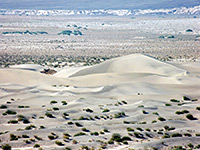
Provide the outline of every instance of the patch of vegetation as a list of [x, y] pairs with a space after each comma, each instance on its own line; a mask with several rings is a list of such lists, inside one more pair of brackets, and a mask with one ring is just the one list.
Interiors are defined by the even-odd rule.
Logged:
[[11, 110], [7, 110], [5, 113], [9, 115], [16, 115], [18, 113], [16, 112]]
[[73, 34], [74, 35], [83, 35], [81, 31], [77, 30], [72, 31], [70, 30], [64, 30], [61, 32], [57, 34], [60, 35], [68, 35], [69, 36]]
[[83, 132], [78, 132], [80, 133], [77, 133], [73, 136], [80, 136], [87, 135], [87, 134]]
[[29, 136], [25, 134], [24, 135], [23, 133], [22, 138], [29, 138]]
[[51, 135], [48, 135], [48, 138], [51, 140], [57, 139], [58, 137], [59, 136], [54, 133], [51, 133]]
[[182, 134], [178, 133], [175, 133], [170, 136], [172, 137], [182, 137]]
[[187, 29], [186, 32], [193, 32], [193, 30], [191, 29]]
[[55, 111], [60, 110], [58, 109], [60, 108], [56, 107], [51, 108]]
[[134, 132], [134, 136], [137, 138], [144, 138], [143, 134], [142, 134], [139, 132]]
[[18, 136], [14, 135], [15, 134], [10, 134], [10, 141], [18, 140]]
[[82, 128], [82, 131], [87, 132], [89, 132], [89, 130], [85, 128]]
[[180, 100], [172, 99], [169, 100], [172, 102], [177, 102], [175, 103], [180, 102]]
[[64, 144], [60, 141], [55, 141], [55, 145], [56, 144], [59, 146], [64, 146]]
[[11, 145], [7, 144], [1, 146], [2, 150], [11, 150], [12, 149]]
[[18, 106], [18, 108], [30, 108], [30, 106], [25, 106], [22, 105]]
[[82, 127], [82, 125], [80, 123], [76, 122], [75, 121], [75, 125], [78, 127]]
[[45, 115], [50, 118], [54, 118], [56, 117], [51, 114], [52, 113], [47, 112], [46, 111]]
[[133, 129], [129, 127], [128, 126], [127, 131], [131, 132], [135, 130]]
[[191, 114], [187, 114], [186, 117], [187, 119], [192, 120], [197, 120], [197, 118], [196, 118]]
[[65, 101], [61, 101], [62, 105], [66, 105], [69, 104]]
[[36, 135], [34, 135], [34, 138], [38, 140], [44, 140], [42, 138]]
[[168, 103], [166, 104], [164, 105], [166, 106], [170, 106], [172, 105]]
[[196, 110], [200, 111], [200, 107], [196, 107]]
[[30, 126], [26, 126], [25, 129], [26, 130], [30, 130], [34, 128], [36, 128], [36, 126], [34, 125], [28, 125]]
[[144, 105], [140, 105], [137, 107], [144, 107]]
[[144, 114], [148, 114], [149, 113], [144, 110], [142, 110], [143, 115]]
[[104, 112], [109, 112], [111, 110], [107, 109], [105, 109], [101, 112], [106, 113]]
[[166, 121], [166, 119], [162, 117], [159, 117], [158, 120], [161, 121]]
[[4, 109], [8, 108], [6, 105], [2, 105], [1, 104], [0, 109]]
[[127, 115], [123, 112], [118, 112], [120, 113], [114, 114], [114, 118], [121, 118], [126, 116]]
[[97, 136], [100, 134], [97, 132], [92, 132], [89, 134]]
[[127, 104], [127, 102], [123, 100], [122, 101], [123, 104]]
[[28, 34], [32, 35], [45, 34], [49, 34], [47, 32], [43, 31], [30, 32], [29, 30], [25, 30], [27, 31], [22, 32], [24, 31], [20, 31], [6, 32], [2, 32], [2, 34]]
[[92, 112], [94, 111], [89, 108], [83, 110], [90, 113], [94, 113]]
[[143, 131], [143, 129], [139, 127], [135, 128], [140, 131]]
[[40, 146], [39, 144], [36, 144], [32, 147], [37, 148], [41, 147]]
[[10, 124], [17, 124], [19, 122], [16, 120], [11, 120], [7, 122]]
[[52, 100], [50, 103], [50, 104], [54, 104], [58, 103], [56, 100]]

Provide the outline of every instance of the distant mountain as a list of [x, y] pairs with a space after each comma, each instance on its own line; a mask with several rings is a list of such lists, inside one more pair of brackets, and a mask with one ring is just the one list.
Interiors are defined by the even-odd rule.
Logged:
[[136, 9], [166, 9], [182, 7], [193, 7], [199, 5], [200, 5], [200, 0], [0, 0], [0, 9], [31, 9], [42, 10], [40, 9], [47, 10], [88, 10], [105, 9], [127, 9], [131, 10]]
[[124, 9], [117, 9], [113, 10], [111, 9], [103, 10], [105, 9], [93, 10], [33, 10], [35, 9], [30, 10], [24, 9], [26, 10], [20, 9], [12, 9], [14, 10], [6, 9], [0, 9], [0, 15], [15, 15], [38, 16], [60, 16], [79, 15], [92, 16], [108, 16], [106, 15], [113, 16], [128, 16], [151, 15], [200, 15], [200, 4], [199, 6], [191, 7], [187, 8], [185, 7], [166, 9], [138, 9], [134, 10]]

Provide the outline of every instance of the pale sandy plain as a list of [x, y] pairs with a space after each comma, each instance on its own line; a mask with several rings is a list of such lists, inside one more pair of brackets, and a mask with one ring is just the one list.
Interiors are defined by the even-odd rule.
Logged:
[[[34, 149], [35, 144], [39, 144], [42, 149], [64, 149], [67, 147], [73, 149], [86, 149], [86, 147], [97, 149], [156, 149], [173, 149], [174, 146], [182, 146], [188, 149], [191, 144], [198, 147], [200, 139], [200, 99], [200, 80], [199, 39], [196, 37], [199, 33], [199, 20], [191, 18], [162, 20], [158, 30], [154, 30], [150, 28], [151, 24], [157, 21], [153, 19], [148, 20], [150, 25], [142, 31], [142, 26], [135, 29], [129, 29], [133, 25], [127, 25], [125, 29], [120, 28], [118, 19], [114, 18], [118, 22], [114, 28], [107, 24], [106, 27], [101, 27], [102, 23], [110, 19], [97, 22], [98, 19], [88, 25], [88, 29], [85, 36], [57, 36], [54, 31], [61, 31], [66, 28], [63, 26], [56, 29], [55, 25], [60, 26], [63, 24], [55, 22], [50, 30], [52, 34], [47, 36], [15, 35], [1, 35], [1, 54], [2, 58], [13, 58], [2, 62], [15, 62], [8, 68], [0, 68], [0, 102], [1, 106], [0, 113], [0, 141], [1, 145], [8, 144], [12, 145], [12, 149]], [[66, 57], [71, 56], [76, 57], [76, 54], [82, 56], [94, 56], [96, 57], [108, 55], [111, 57], [116, 57], [96, 65], [88, 66], [79, 65], [70, 67], [69, 65], [59, 68], [52, 68], [58, 71], [53, 75], [47, 75], [39, 72], [48, 66], [48, 64], [39, 65], [29, 61], [28, 64], [18, 65], [17, 57], [26, 59], [26, 57], [34, 54], [36, 59], [38, 55], [46, 54]], [[13, 18], [14, 21], [7, 16], [1, 16], [3, 26], [0, 31], [14, 30], [37, 29], [47, 30], [43, 23], [39, 23], [21, 24], [15, 20], [21, 17]], [[164, 33], [165, 29], [168, 34], [172, 34], [179, 38], [171, 39], [159, 39], [158, 37]], [[167, 30], [170, 26], [161, 27], [167, 23], [174, 25], [174, 20], [176, 25], [172, 32]], [[113, 139], [113, 144], [111, 139], [114, 133], [120, 134], [121, 138]], [[185, 30], [193, 26], [194, 33], [186, 33]], [[163, 58], [170, 61], [161, 61], [152, 57]], [[147, 19], [135, 21], [141, 25]], [[64, 47], [62, 49], [55, 49], [59, 45]], [[186, 118], [187, 114], [191, 114], [193, 117]], [[141, 43], [138, 47], [131, 44]], [[68, 47], [70, 45], [75, 46], [75, 49]], [[63, 40], [67, 42], [58, 43]], [[138, 32], [140, 27], [142, 32]], [[158, 20], [156, 25], [160, 24]], [[81, 132], [84, 135], [77, 134]], [[108, 38], [103, 41], [104, 37]], [[123, 18], [120, 18], [123, 23]], [[184, 99], [184, 96], [189, 97]]]

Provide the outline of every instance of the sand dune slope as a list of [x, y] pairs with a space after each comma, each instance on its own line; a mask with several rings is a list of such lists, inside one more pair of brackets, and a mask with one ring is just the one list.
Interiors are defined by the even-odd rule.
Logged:
[[182, 69], [178, 68], [174, 66], [160, 61], [148, 56], [140, 54], [133, 54], [131, 55], [126, 56], [118, 58], [117, 58], [110, 60], [98, 65], [94, 66], [90, 68], [87, 68], [78, 72], [73, 75], [71, 75], [71, 77], [82, 76], [92, 74], [112, 73], [150, 73], [162, 75], [167, 75], [169, 76], [182, 74], [186, 73], [186, 71]]

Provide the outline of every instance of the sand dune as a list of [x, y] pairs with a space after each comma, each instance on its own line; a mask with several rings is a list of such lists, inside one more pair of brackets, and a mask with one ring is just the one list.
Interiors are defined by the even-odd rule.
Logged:
[[[199, 127], [200, 122], [199, 111], [196, 107], [200, 106], [200, 94], [200, 70], [199, 62], [189, 63], [175, 63], [171, 64], [159, 61], [151, 57], [139, 54], [134, 54], [109, 60], [100, 64], [86, 68], [64, 68], [53, 75], [48, 75], [38, 72], [41, 66], [34, 66], [24, 65], [6, 69], [0, 69], [0, 106], [6, 107], [0, 109], [0, 115], [1, 119], [0, 123], [1, 131], [0, 139], [2, 144], [8, 143], [15, 149], [33, 149], [34, 145], [38, 144], [44, 149], [63, 149], [66, 147], [73, 149], [79, 149], [83, 146], [93, 147], [97, 149], [104, 147], [106, 149], [126, 149], [133, 148], [137, 150], [147, 148], [170, 149], [174, 146], [181, 145], [188, 148], [187, 144], [191, 143], [198, 147], [199, 135], [200, 132]], [[118, 133], [127, 140], [118, 141], [112, 138], [114, 133]], [[20, 120], [18, 115], [22, 115], [30, 122], [24, 122]], [[196, 119], [191, 120], [186, 117], [190, 112]], [[16, 135], [18, 139], [12, 140], [10, 134]], [[8, 110], [14, 111], [18, 114], [9, 114]], [[55, 141], [63, 142], [60, 146]], [[190, 99], [184, 99], [183, 96], [187, 96]], [[23, 136], [28, 134], [29, 138]], [[13, 123], [14, 119], [18, 123]], [[63, 136], [63, 132], [68, 134]], [[30, 125], [34, 125], [31, 129]]]
[[114, 59], [108, 61], [96, 66], [82, 70], [78, 72], [71, 76], [72, 77], [87, 75], [92, 74], [111, 73], [151, 73], [161, 75], [166, 75], [170, 76], [175, 75], [184, 74], [186, 71], [182, 69], [178, 68], [174, 66], [160, 61], [145, 55], [139, 54], [133, 54], [131, 55], [130, 55]]

